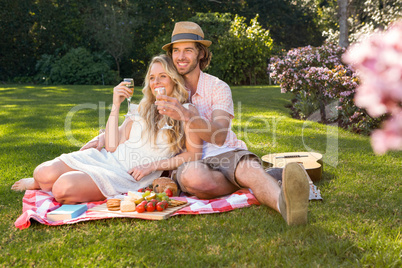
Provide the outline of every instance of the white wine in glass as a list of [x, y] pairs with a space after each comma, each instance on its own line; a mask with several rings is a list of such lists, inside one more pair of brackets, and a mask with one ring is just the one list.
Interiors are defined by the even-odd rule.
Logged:
[[[166, 95], [167, 93], [166, 94], [166, 89], [163, 87], [158, 87], [160, 88], [156, 88], [155, 90], [158, 96], [159, 95]], [[166, 121], [164, 125], [161, 129], [171, 129], [174, 127], [169, 125], [168, 125]], [[167, 116], [164, 117], [167, 119]]]
[[[130, 84], [125, 85], [133, 91], [134, 91], [134, 79], [130, 78], [124, 78], [124, 82], [130, 82]], [[127, 97], [128, 106], [128, 110], [127, 115], [131, 115], [130, 105], [131, 103], [131, 97], [132, 97], [131, 95], [128, 99]]]

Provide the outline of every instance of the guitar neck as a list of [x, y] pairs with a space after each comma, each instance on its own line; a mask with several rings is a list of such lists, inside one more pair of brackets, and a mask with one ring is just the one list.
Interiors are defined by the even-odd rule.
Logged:
[[278, 156], [274, 157], [277, 159], [284, 158], [295, 158], [304, 157], [308, 157], [308, 155], [287, 155], [285, 156]]

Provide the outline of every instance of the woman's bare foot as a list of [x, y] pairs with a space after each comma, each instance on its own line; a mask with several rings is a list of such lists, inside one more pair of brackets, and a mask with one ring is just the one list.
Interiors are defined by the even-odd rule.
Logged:
[[35, 180], [33, 179], [35, 178], [23, 178], [25, 179], [21, 179], [13, 184], [11, 188], [12, 190], [17, 191], [33, 190], [37, 190], [40, 189]]

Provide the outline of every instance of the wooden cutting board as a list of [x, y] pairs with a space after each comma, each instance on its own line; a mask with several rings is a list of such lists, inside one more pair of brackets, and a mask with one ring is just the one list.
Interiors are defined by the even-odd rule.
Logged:
[[152, 212], [142, 212], [144, 213], [133, 212], [110, 211], [107, 208], [107, 207], [106, 203], [102, 204], [94, 207], [90, 209], [87, 210], [93, 212], [109, 213], [116, 214], [127, 217], [143, 219], [150, 220], [161, 220], [169, 218], [173, 213], [179, 210], [184, 207], [188, 206], [191, 203], [186, 203], [186, 204], [175, 207], [169, 207], [163, 211], [160, 211], [162, 212], [156, 210]]

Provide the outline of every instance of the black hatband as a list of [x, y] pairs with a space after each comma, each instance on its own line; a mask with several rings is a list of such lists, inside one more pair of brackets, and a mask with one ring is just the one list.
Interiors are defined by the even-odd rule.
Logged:
[[183, 39], [200, 40], [204, 40], [203, 37], [200, 36], [196, 34], [188, 33], [180, 33], [182, 34], [177, 34], [173, 36], [172, 35], [171, 42], [175, 42], [175, 41]]

